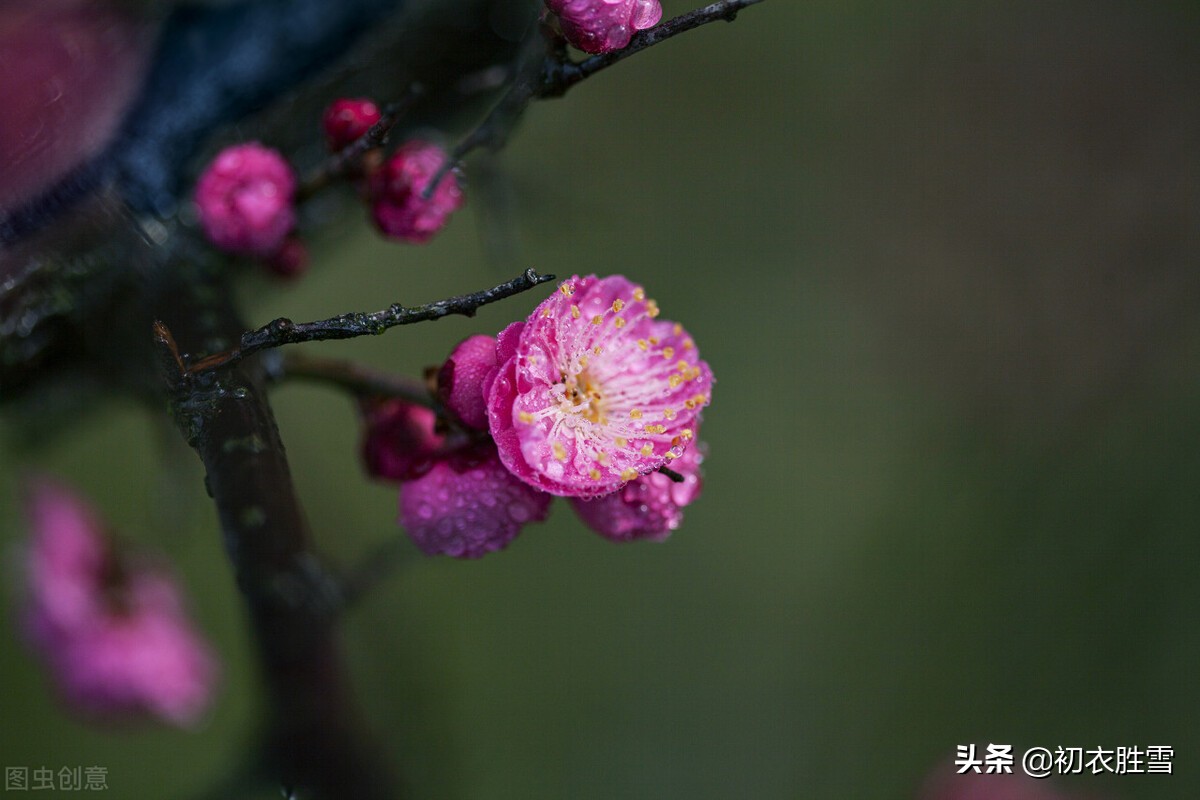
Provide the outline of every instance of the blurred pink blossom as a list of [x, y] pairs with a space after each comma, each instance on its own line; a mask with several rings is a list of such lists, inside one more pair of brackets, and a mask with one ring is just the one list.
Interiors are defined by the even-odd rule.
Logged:
[[220, 152], [200, 177], [195, 193], [200, 222], [207, 238], [219, 249], [233, 254], [270, 258], [280, 251], [296, 222], [293, 203], [296, 181], [292, 169], [280, 153], [258, 143], [252, 142], [228, 147]]
[[216, 660], [186, 615], [178, 586], [164, 569], [124, 558], [118, 554], [96, 515], [81, 498], [56, 482], [41, 478], [31, 484], [26, 509], [32, 537], [26, 562], [28, 596], [24, 620], [31, 644], [44, 661], [67, 703], [78, 711], [105, 717], [148, 715], [182, 727], [197, 723], [212, 700], [217, 674]]
[[400, 147], [387, 162], [373, 173], [370, 180], [370, 195], [373, 219], [379, 230], [386, 236], [412, 243], [426, 243], [447, 223], [450, 215], [464, 204], [464, 195], [453, 174], [445, 174], [428, 200], [423, 195], [430, 182], [446, 162], [447, 155], [438, 146], [419, 140], [412, 140]]

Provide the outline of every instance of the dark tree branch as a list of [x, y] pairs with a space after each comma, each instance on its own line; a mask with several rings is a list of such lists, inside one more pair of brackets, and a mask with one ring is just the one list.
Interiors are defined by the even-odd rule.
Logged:
[[459, 168], [467, 155], [479, 148], [500, 149], [532, 100], [561, 97], [574, 86], [595, 74], [631, 56], [685, 32], [715, 21], [733, 21], [741, 10], [764, 0], [722, 0], [680, 15], [634, 35], [627, 46], [619, 50], [590, 57], [578, 62], [571, 59], [561, 41], [551, 38], [540, 61], [536, 63], [534, 69], [518, 69], [514, 80], [508, 91], [480, 124], [464, 137], [451, 152], [448, 162], [436, 173], [422, 195], [428, 200], [449, 171]]
[[393, 327], [438, 319], [450, 315], [473, 316], [480, 307], [532, 289], [538, 285], [556, 279], [552, 274], [543, 275], [530, 268], [520, 276], [492, 288], [415, 307], [407, 308], [397, 303], [381, 311], [349, 313], [328, 319], [296, 324], [287, 318], [280, 318], [256, 330], [243, 333], [237, 348], [206, 357], [189, 364], [188, 373], [197, 375], [237, 363], [259, 351], [284, 345], [315, 341], [337, 340], [369, 335], [378, 335]]
[[296, 498], [283, 447], [265, 392], [261, 359], [245, 359], [230, 369], [198, 375], [186, 372], [171, 330], [184, 346], [196, 346], [215, 337], [235, 337], [243, 328], [231, 304], [229, 288], [203, 274], [183, 275], [170, 295], [171, 307], [159, 311], [171, 325], [155, 323], [155, 337], [176, 423], [205, 466], [207, 488], [217, 507], [226, 549], [248, 608], [266, 691], [268, 722], [262, 742], [263, 779], [303, 787], [304, 798], [395, 798], [394, 778], [362, 730], [336, 646], [334, 630], [335, 611], [342, 606], [341, 586], [322, 568], [311, 541], [308, 524]]
[[427, 385], [423, 382], [411, 377], [382, 372], [348, 360], [320, 358], [290, 353], [282, 361], [282, 378], [297, 378], [334, 385], [361, 396], [394, 397], [432, 408], [436, 405]]

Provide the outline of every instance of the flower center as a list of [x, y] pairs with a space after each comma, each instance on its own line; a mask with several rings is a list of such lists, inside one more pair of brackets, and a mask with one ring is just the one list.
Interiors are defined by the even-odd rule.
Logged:
[[562, 374], [563, 398], [563, 410], [576, 414], [593, 423], [603, 424], [607, 421], [604, 399], [600, 389], [600, 384], [585, 369], [576, 374]]

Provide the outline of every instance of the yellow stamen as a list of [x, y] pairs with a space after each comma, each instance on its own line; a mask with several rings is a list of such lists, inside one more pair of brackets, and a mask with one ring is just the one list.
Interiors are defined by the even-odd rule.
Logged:
[[567, 459], [567, 454], [562, 444], [558, 442], [554, 442], [552, 445], [553, 454], [555, 459], [561, 462], [565, 462]]
[[664, 359], [669, 360], [674, 357], [675, 352], [673, 347], [668, 346], [663, 348], [662, 353]]
[[599, 470], [593, 468], [589, 470], [589, 477], [593, 480], [600, 480], [601, 474]]
[[564, 283], [560, 285], [559, 290], [564, 296], [571, 296], [574, 292], [574, 286], [569, 283]]
[[633, 290], [632, 296], [635, 302], [642, 302], [645, 298], [645, 292], [642, 287], [638, 287]]
[[632, 468], [628, 468], [623, 470], [621, 474], [621, 478], [627, 481], [632, 480], [638, 477], [638, 471]]
[[653, 446], [647, 443], [642, 447], [640, 451], [642, 455], [647, 456], [653, 455]]
[[600, 315], [596, 315], [591, 320], [592, 324], [596, 325], [600, 325], [603, 321], [603, 317]]
[[527, 424], [533, 423], [535, 419], [533, 415], [528, 412], [522, 411], [518, 415], [520, 422]]
[[619, 329], [625, 326], [625, 320], [621, 317], [616, 317], [614, 321], [615, 327]]
[[573, 304], [571, 307], [571, 315], [573, 319], [580, 319], [581, 314], [580, 310], [578, 306]]
[[643, 417], [643, 412], [638, 409], [632, 409], [629, 413], [630, 418], [637, 419]]
[[620, 312], [623, 308], [625, 304], [621, 299], [615, 299], [612, 304], [612, 310], [615, 312]]

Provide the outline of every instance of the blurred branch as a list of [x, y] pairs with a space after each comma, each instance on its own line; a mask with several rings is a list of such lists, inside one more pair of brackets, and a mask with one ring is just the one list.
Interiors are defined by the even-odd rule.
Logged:
[[161, 321], [154, 324], [155, 339], [176, 425], [200, 457], [206, 471], [205, 485], [216, 506], [226, 550], [247, 605], [266, 693], [268, 724], [261, 745], [261, 764], [266, 778], [304, 787], [306, 798], [395, 798], [393, 775], [363, 731], [335, 642], [333, 623], [342, 598], [341, 585], [322, 566], [312, 546], [308, 524], [298, 502], [280, 436], [265, 391], [265, 374], [259, 359], [243, 360], [232, 369], [196, 375], [187, 371], [173, 335], [188, 345], [236, 335], [243, 327], [233, 307], [228, 287], [214, 277], [180, 266], [177, 286], [168, 295], [171, 307], [158, 309], [174, 330]]
[[284, 345], [315, 341], [337, 340], [369, 335], [378, 335], [393, 327], [438, 319], [450, 315], [473, 316], [480, 307], [532, 289], [538, 285], [556, 279], [552, 274], [543, 275], [530, 268], [516, 278], [488, 289], [419, 306], [407, 308], [397, 303], [381, 311], [350, 313], [327, 319], [297, 324], [286, 318], [280, 318], [256, 330], [243, 333], [237, 348], [205, 357], [186, 366], [189, 375], [197, 375], [237, 363], [259, 351]]
[[580, 61], [573, 61], [569, 56], [562, 40], [543, 24], [541, 34], [546, 42], [542, 57], [517, 69], [513, 83], [482, 123], [467, 134], [451, 152], [448, 161], [435, 175], [423, 193], [426, 199], [430, 198], [442, 179], [452, 170], [458, 168], [465, 157], [478, 148], [500, 149], [532, 100], [562, 97], [574, 86], [595, 74], [631, 56], [683, 33], [716, 21], [733, 21], [741, 10], [764, 0], [721, 0], [662, 22], [658, 26], [635, 33], [627, 47], [611, 52], [592, 56]]
[[366, 366], [349, 360], [310, 357], [290, 352], [282, 361], [281, 378], [299, 378], [338, 386], [358, 395], [368, 395], [397, 398], [432, 408], [436, 405], [425, 382], [410, 377], [377, 371]]

